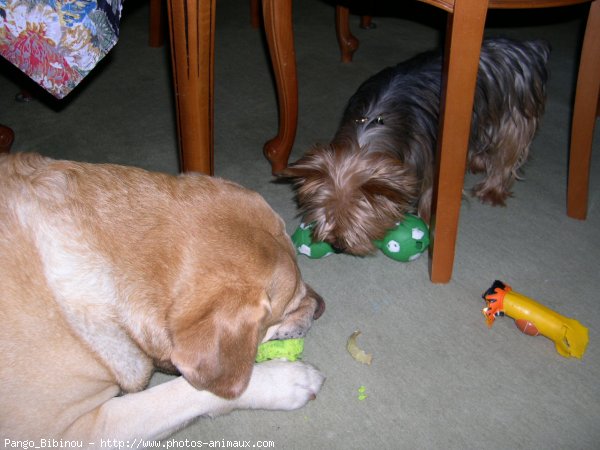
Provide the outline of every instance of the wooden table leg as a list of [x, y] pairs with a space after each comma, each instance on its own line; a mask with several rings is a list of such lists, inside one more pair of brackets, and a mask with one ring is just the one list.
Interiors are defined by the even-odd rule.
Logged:
[[432, 282], [445, 283], [450, 281], [452, 273], [467, 154], [479, 58], [487, 9], [487, 2], [479, 0], [455, 0], [454, 12], [449, 15], [444, 60], [442, 95], [440, 109], [440, 125], [438, 139], [436, 178], [433, 195], [431, 224], [433, 237], [430, 249], [430, 275]]
[[292, 19], [292, 0], [263, 0], [263, 13], [265, 32], [269, 48], [276, 83], [279, 109], [279, 128], [277, 136], [267, 142], [264, 146], [264, 154], [271, 164], [273, 174], [276, 174], [287, 167], [289, 157], [296, 135], [298, 111], [298, 89]]
[[213, 149], [214, 55], [215, 0], [168, 0], [167, 5], [168, 12], [174, 85], [177, 115], [177, 129], [180, 148], [181, 168], [184, 172], [190, 171], [214, 174]]

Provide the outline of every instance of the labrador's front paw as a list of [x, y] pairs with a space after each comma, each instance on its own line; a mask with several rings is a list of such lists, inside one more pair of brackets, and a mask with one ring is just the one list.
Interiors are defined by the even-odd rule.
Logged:
[[279, 410], [292, 410], [302, 407], [310, 400], [315, 399], [326, 377], [312, 365], [300, 361], [292, 362], [280, 360], [274, 360], [256, 364], [248, 387], [238, 400], [239, 408]]

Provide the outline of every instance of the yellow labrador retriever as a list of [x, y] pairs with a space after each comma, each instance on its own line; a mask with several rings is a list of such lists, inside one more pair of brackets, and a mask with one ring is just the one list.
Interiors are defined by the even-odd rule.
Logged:
[[[295, 252], [281, 219], [259, 195], [230, 182], [201, 175], [172, 176], [112, 165], [96, 165], [54, 160], [34, 154], [0, 155], [0, 355], [0, 435], [5, 446], [45, 439], [79, 440], [85, 446], [98, 448], [101, 443], [164, 438], [197, 416], [213, 416], [242, 408], [291, 410], [302, 406], [315, 397], [325, 379], [319, 371], [304, 362], [275, 361], [253, 364], [257, 347], [262, 341], [285, 336], [303, 336], [325, 307], [321, 299], [302, 281], [295, 259]], [[155, 368], [183, 376], [145, 390]]]

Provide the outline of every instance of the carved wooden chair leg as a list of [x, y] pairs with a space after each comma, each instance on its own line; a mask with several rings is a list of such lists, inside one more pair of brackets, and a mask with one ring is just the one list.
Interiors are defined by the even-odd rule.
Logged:
[[340, 5], [336, 5], [335, 14], [335, 18], [336, 34], [341, 54], [341, 61], [345, 63], [351, 63], [354, 52], [359, 48], [359, 40], [350, 32], [349, 17], [349, 8]]
[[292, 20], [292, 0], [262, 0], [265, 33], [269, 48], [276, 83], [279, 106], [279, 127], [278, 134], [264, 145], [264, 154], [271, 164], [273, 174], [276, 174], [287, 167], [289, 155], [293, 145], [297, 129], [298, 105], [298, 89]]

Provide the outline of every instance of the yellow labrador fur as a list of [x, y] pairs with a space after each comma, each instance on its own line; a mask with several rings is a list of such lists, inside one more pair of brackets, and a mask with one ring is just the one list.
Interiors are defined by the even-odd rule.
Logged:
[[[303, 336], [322, 309], [322, 301], [301, 279], [292, 245], [281, 219], [258, 194], [223, 180], [200, 175], [172, 176], [112, 165], [96, 165], [53, 160], [34, 154], [0, 155], [0, 355], [0, 435], [4, 439], [73, 439], [100, 446], [100, 439], [155, 439], [167, 436], [197, 416], [222, 414], [238, 408], [295, 409], [315, 397], [325, 377], [308, 363], [277, 361], [254, 364], [257, 344], [280, 334], [281, 330]], [[184, 375], [157, 386], [145, 389], [155, 368]]]

